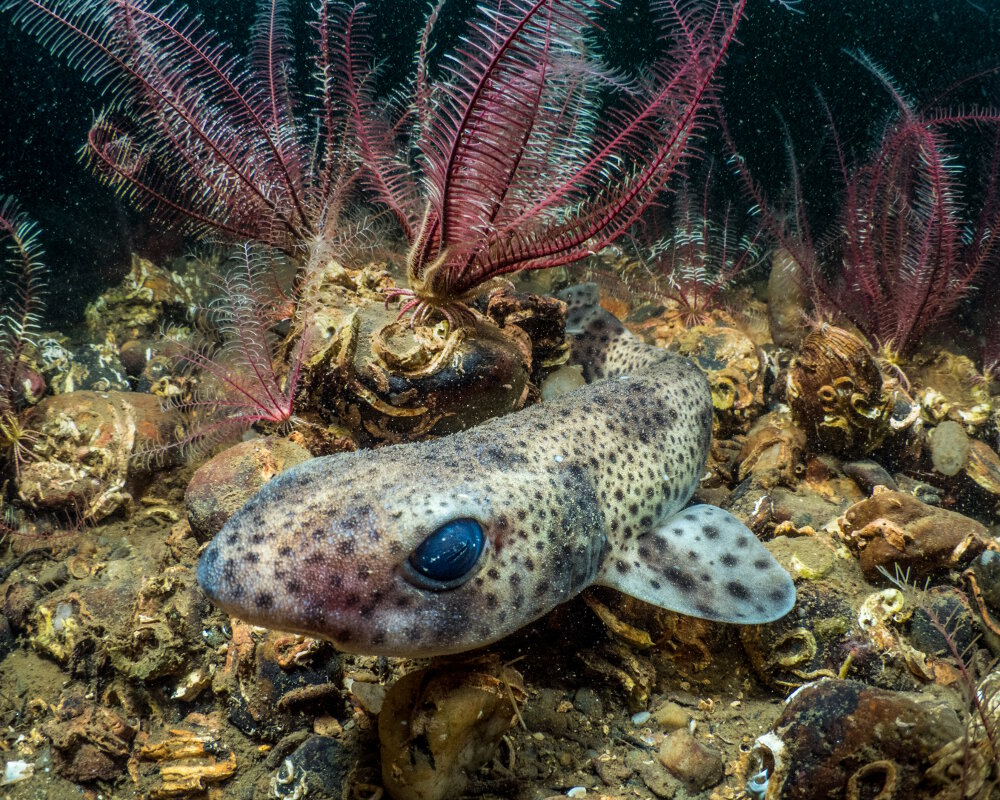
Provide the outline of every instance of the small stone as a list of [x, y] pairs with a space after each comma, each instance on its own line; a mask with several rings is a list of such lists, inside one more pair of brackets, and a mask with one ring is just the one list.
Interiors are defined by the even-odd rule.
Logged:
[[242, 442], [221, 452], [203, 465], [194, 474], [185, 492], [185, 504], [192, 531], [199, 541], [205, 541], [218, 532], [231, 515], [240, 508], [268, 481], [282, 471], [311, 458], [310, 453], [305, 448], [279, 437], [266, 437]]
[[588, 717], [593, 718], [600, 718], [603, 714], [603, 705], [596, 691], [590, 688], [582, 687], [575, 692], [573, 702], [573, 706], [578, 711]]
[[954, 476], [961, 470], [965, 463], [970, 447], [970, 440], [962, 425], [952, 420], [946, 420], [933, 429], [930, 433], [931, 458], [936, 471], [947, 476]]
[[691, 718], [689, 712], [678, 704], [672, 701], [666, 701], [656, 708], [652, 713], [652, 718], [659, 726], [668, 730], [674, 730], [682, 728], [686, 728]]
[[705, 790], [717, 784], [724, 778], [724, 767], [721, 755], [715, 750], [700, 743], [686, 730], [677, 730], [665, 736], [659, 751], [659, 760], [671, 773], [694, 789]]
[[639, 726], [643, 725], [648, 722], [651, 717], [651, 712], [646, 711], [636, 713], [632, 716], [631, 720], [633, 725]]

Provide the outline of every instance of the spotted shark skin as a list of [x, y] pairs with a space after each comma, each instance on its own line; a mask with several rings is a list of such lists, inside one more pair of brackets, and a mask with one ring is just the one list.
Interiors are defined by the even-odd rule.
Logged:
[[[202, 588], [222, 610], [256, 624], [328, 639], [347, 652], [413, 657], [456, 653], [489, 644], [523, 627], [592, 584], [610, 586], [645, 601], [705, 619], [748, 624], [775, 620], [791, 610], [796, 595], [791, 579], [750, 531], [728, 512], [707, 505], [685, 508], [703, 473], [711, 434], [711, 397], [705, 377], [692, 363], [638, 341], [615, 318], [595, 306], [592, 287], [568, 291], [567, 330], [574, 334], [571, 353], [593, 383], [546, 402], [442, 439], [311, 459], [277, 476], [229, 520], [202, 554], [197, 573]], [[485, 549], [468, 581], [442, 591], [415, 586], [406, 564], [411, 554], [439, 526], [459, 518], [478, 520], [486, 537]]]

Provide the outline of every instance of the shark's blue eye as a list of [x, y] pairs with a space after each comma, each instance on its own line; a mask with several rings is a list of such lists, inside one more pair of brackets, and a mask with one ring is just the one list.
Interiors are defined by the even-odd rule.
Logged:
[[410, 555], [409, 564], [423, 588], [436, 589], [449, 589], [461, 584], [472, 572], [484, 550], [485, 536], [482, 527], [476, 520], [469, 518], [459, 518], [443, 524], [427, 537]]

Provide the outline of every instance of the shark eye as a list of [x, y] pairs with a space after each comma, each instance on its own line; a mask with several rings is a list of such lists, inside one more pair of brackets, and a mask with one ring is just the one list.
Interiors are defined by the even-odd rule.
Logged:
[[447, 522], [436, 529], [412, 552], [408, 560], [408, 575], [419, 587], [435, 590], [450, 589], [462, 584], [472, 573], [484, 550], [486, 540], [482, 527], [475, 519], [461, 518]]

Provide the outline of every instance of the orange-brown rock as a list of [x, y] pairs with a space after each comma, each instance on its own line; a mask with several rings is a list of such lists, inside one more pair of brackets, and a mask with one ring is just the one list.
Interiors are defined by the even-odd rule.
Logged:
[[911, 495], [896, 491], [875, 491], [871, 497], [850, 507], [837, 522], [842, 536], [850, 547], [859, 554], [863, 570], [868, 580], [877, 578], [881, 566], [892, 574], [897, 566], [909, 575], [910, 580], [925, 577], [937, 571], [964, 568], [990, 545], [991, 539], [984, 525], [961, 514], [925, 504]]

